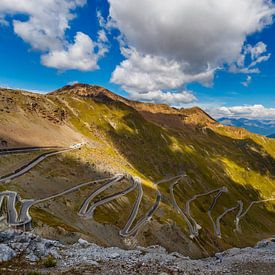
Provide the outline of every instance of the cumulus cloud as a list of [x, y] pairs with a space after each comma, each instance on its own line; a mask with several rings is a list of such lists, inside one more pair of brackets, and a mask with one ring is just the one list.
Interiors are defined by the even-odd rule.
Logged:
[[99, 55], [94, 54], [95, 45], [91, 38], [83, 33], [79, 32], [75, 35], [75, 40], [73, 44], [69, 44], [66, 48], [58, 50], [52, 50], [47, 54], [42, 56], [41, 60], [43, 65], [50, 67], [56, 68], [61, 70], [65, 70], [69, 68], [84, 71], [88, 71], [98, 69], [97, 61], [98, 62]]
[[[27, 20], [12, 20], [14, 32], [26, 42], [30, 44], [33, 49], [43, 52], [42, 58], [42, 63], [47, 66], [65, 70], [69, 69], [88, 70], [95, 70], [98, 66], [94, 63], [107, 51], [106, 42], [103, 31], [98, 34], [98, 40], [95, 42], [84, 33], [78, 32], [75, 36], [75, 40], [73, 44], [69, 43], [64, 35], [69, 26], [69, 22], [76, 17], [74, 12], [77, 7], [82, 7], [86, 4], [86, 0], [45, 0], [41, 1], [33, 0], [0, 0], [0, 18], [5, 19], [5, 15], [10, 15], [23, 14], [29, 17]], [[84, 49], [85, 45], [89, 49]]]
[[0, 14], [5, 15], [9, 15], [24, 14], [28, 16], [28, 20], [13, 20], [13, 24], [15, 33], [31, 45], [34, 49], [43, 50], [62, 48], [63, 44], [65, 30], [69, 28], [69, 21], [74, 18], [73, 10], [77, 7], [83, 6], [87, 0], [63, 0], [44, 1], [30, 0], [23, 0], [19, 1], [15, 0], [2, 0], [0, 3]]
[[215, 118], [226, 117], [233, 117], [238, 118], [242, 117], [247, 118], [255, 118], [270, 119], [274, 119], [275, 121], [275, 108], [267, 108], [264, 106], [260, 104], [254, 104], [256, 105], [244, 106], [236, 106], [228, 107], [210, 108], [206, 110]]
[[136, 93], [134, 92], [130, 93], [130, 98], [134, 100], [157, 103], [165, 103], [173, 106], [178, 107], [184, 104], [190, 103], [196, 101], [197, 99], [191, 92], [187, 91], [175, 92], [177, 93], [169, 92], [164, 92], [159, 90], [157, 91], [150, 91], [146, 93]]
[[126, 59], [118, 66], [116, 68], [112, 75], [111, 82], [122, 85], [123, 88], [129, 92], [138, 92], [153, 91], [161, 89], [172, 89], [180, 87], [183, 82], [188, 82], [197, 81], [209, 85], [211, 84], [213, 76], [213, 70], [209, 69], [197, 74], [187, 74], [183, 72], [185, 64], [174, 60], [171, 60], [165, 57], [147, 54], [143, 54], [133, 49], [122, 48], [122, 52]]
[[[246, 67], [244, 62], [241, 67], [244, 52], [247, 46], [245, 43], [247, 36], [259, 31], [271, 23], [275, 10], [271, 0], [206, 0], [202, 1], [184, 0], [159, 1], [153, 0], [139, 0], [135, 6], [132, 0], [108, 0], [110, 4], [110, 24], [121, 31], [122, 53], [126, 58], [114, 70], [111, 81], [122, 86], [126, 91], [144, 93], [164, 89], [181, 89], [183, 85], [195, 81], [207, 85], [211, 85], [215, 71], [220, 68], [229, 68], [249, 73], [258, 72], [256, 65], [268, 59], [268, 55], [264, 55], [266, 48], [263, 43], [250, 48], [250, 52], [253, 60], [250, 67]], [[125, 54], [126, 44], [129, 50]]]

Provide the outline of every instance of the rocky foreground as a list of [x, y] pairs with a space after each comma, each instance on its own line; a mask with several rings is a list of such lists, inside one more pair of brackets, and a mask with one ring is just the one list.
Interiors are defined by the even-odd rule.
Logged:
[[275, 242], [271, 240], [265, 240], [260, 242], [253, 248], [250, 247], [241, 249], [237, 248], [230, 249], [221, 253], [217, 253], [214, 257], [197, 260], [193, 260], [178, 253], [169, 253], [163, 248], [159, 246], [153, 246], [145, 248], [139, 247], [134, 250], [123, 250], [115, 247], [105, 248], [99, 246], [81, 239], [76, 243], [72, 245], [64, 245], [57, 241], [49, 240], [28, 232], [10, 230], [0, 232], [0, 274], [112, 274], [268, 274], [272, 274], [275, 270]]

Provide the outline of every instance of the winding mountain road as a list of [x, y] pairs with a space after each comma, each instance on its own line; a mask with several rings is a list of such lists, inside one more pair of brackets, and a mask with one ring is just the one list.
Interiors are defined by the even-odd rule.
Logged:
[[65, 148], [61, 147], [53, 146], [50, 146], [46, 147], [24, 147], [8, 148], [0, 149], [0, 156], [9, 155], [11, 154], [28, 153], [36, 151], [47, 150], [61, 150]]
[[126, 224], [122, 230], [120, 230], [119, 234], [123, 237], [127, 237], [135, 235], [138, 231], [144, 224], [150, 220], [154, 213], [157, 209], [160, 203], [161, 199], [161, 195], [160, 191], [156, 188], [157, 195], [155, 203], [153, 205], [145, 214], [135, 225], [132, 229], [130, 229], [138, 213], [139, 208], [142, 198], [143, 195], [142, 186], [139, 180], [138, 186], [137, 184], [138, 190], [138, 197], [133, 207], [132, 211], [128, 220]]
[[196, 237], [197, 236], [199, 235], [198, 229], [199, 230], [201, 229], [201, 227], [196, 221], [193, 217], [192, 214], [190, 207], [191, 202], [192, 202], [197, 199], [204, 196], [210, 195], [217, 192], [219, 193], [221, 192], [222, 194], [226, 187], [221, 187], [223, 188], [218, 188], [213, 190], [207, 191], [209, 192], [201, 193], [197, 194], [187, 201], [185, 205], [185, 211], [187, 216], [191, 221], [193, 224], [193, 229]]
[[[271, 198], [257, 201], [252, 201], [246, 210], [243, 212], [243, 201], [238, 201], [236, 206], [227, 209], [217, 217], [216, 221], [214, 222], [211, 211], [213, 210], [222, 194], [229, 191], [226, 187], [217, 188], [203, 193], [196, 194], [185, 203], [185, 210], [180, 209], [175, 197], [174, 190], [175, 186], [179, 183], [182, 178], [187, 177], [187, 175], [183, 174], [160, 180], [154, 184], [157, 195], [155, 202], [137, 222], [133, 226], [138, 214], [143, 196], [143, 191], [141, 181], [138, 177], [134, 177], [124, 174], [117, 174], [112, 177], [95, 180], [79, 184], [71, 188], [48, 197], [35, 200], [33, 199], [22, 199], [15, 191], [8, 191], [0, 192], [0, 210], [2, 213], [6, 202], [7, 214], [7, 223], [12, 226], [24, 226], [31, 223], [32, 219], [29, 213], [30, 208], [35, 205], [78, 191], [83, 187], [93, 184], [104, 182], [104, 184], [95, 190], [83, 201], [77, 214], [81, 217], [87, 219], [92, 219], [95, 209], [99, 206], [103, 205], [128, 194], [137, 189], [138, 194], [128, 219], [124, 227], [119, 232], [120, 236], [125, 237], [136, 235], [139, 230], [145, 223], [149, 221], [159, 206], [162, 198], [161, 193], [157, 186], [163, 183], [172, 182], [169, 188], [172, 204], [175, 209], [184, 219], [188, 226], [190, 238], [196, 238], [199, 234], [201, 227], [192, 215], [191, 208], [191, 203], [200, 197], [207, 196], [217, 193], [214, 198], [207, 212], [209, 218], [213, 224], [214, 232], [221, 239], [221, 227], [220, 222], [227, 214], [238, 209], [235, 219], [236, 225], [236, 230], [239, 231], [239, 222], [248, 212], [253, 205], [273, 200], [275, 200], [275, 198]], [[14, 172], [1, 178], [0, 182], [8, 182], [15, 178], [22, 176], [48, 157], [80, 148], [84, 144], [76, 144], [69, 147], [55, 151], [42, 154]], [[128, 180], [131, 185], [117, 193], [103, 197], [96, 201], [94, 201], [96, 197], [109, 188], [123, 180]], [[41, 148], [50, 148], [48, 147], [32, 147], [28, 148], [21, 148], [22, 151], [29, 150], [41, 150]], [[20, 148], [15, 148], [16, 152], [20, 152]], [[3, 221], [3, 215], [0, 220]]]
[[[135, 235], [138, 231], [152, 216], [157, 209], [161, 200], [161, 194], [157, 188], [157, 194], [156, 201], [153, 205], [139, 221], [131, 228], [135, 220], [138, 213], [143, 194], [141, 182], [139, 178], [134, 178], [129, 175], [118, 174], [113, 177], [83, 183], [59, 193], [46, 198], [35, 200], [22, 200], [16, 192], [10, 191], [5, 191], [0, 193], [0, 209], [2, 209], [2, 205], [6, 196], [7, 200], [7, 221], [9, 225], [18, 226], [26, 225], [32, 221], [29, 211], [32, 206], [60, 197], [79, 190], [82, 187], [95, 183], [103, 182], [107, 180], [107, 182], [93, 192], [82, 204], [78, 213], [78, 215], [87, 219], [93, 217], [94, 210], [99, 206], [125, 195], [136, 189], [138, 190], [138, 196], [135, 202], [128, 220], [123, 229], [119, 232], [121, 236], [126, 237]], [[101, 199], [95, 202], [89, 207], [92, 200], [101, 193], [116, 183], [124, 179], [128, 179], [131, 183], [131, 186], [122, 191]], [[21, 207], [19, 211], [19, 216], [17, 213], [16, 206], [17, 202], [21, 203]]]
[[178, 184], [180, 179], [176, 180], [178, 181], [172, 183], [169, 188], [171, 196], [172, 202], [172, 203], [174, 207], [177, 211], [183, 218], [186, 222], [188, 226], [189, 230], [189, 236], [192, 240], [195, 236], [195, 232], [193, 226], [193, 225], [190, 221], [185, 212], [181, 209], [177, 203], [176, 199], [175, 198], [174, 191], [174, 187]]
[[106, 199], [107, 198], [104, 198], [96, 203], [95, 203], [89, 208], [88, 208], [91, 201], [98, 195], [110, 187], [115, 183], [120, 181], [125, 178], [123, 174], [119, 174], [114, 177], [109, 179], [109, 181], [94, 191], [92, 193], [83, 203], [80, 208], [78, 215], [83, 217], [87, 219], [93, 217], [93, 213], [96, 207], [102, 204], [103, 204], [102, 201], [106, 201], [103, 203], [106, 203], [110, 201], [115, 198], [120, 197], [116, 194], [111, 196]]
[[239, 232], [240, 232], [240, 229], [239, 224], [241, 219], [246, 215], [253, 205], [275, 200], [275, 198], [271, 198], [267, 199], [254, 201], [251, 202], [245, 211], [243, 211], [243, 203], [242, 201], [238, 201], [239, 205], [239, 210], [236, 216], [235, 221], [236, 226], [235, 230]]
[[224, 216], [233, 211], [236, 210], [240, 207], [239, 201], [238, 200], [237, 204], [238, 205], [231, 208], [225, 210], [222, 214], [217, 217], [216, 222], [216, 232], [215, 232], [218, 237], [221, 238], [221, 229], [220, 222]]
[[212, 223], [214, 231], [214, 234], [218, 235], [218, 232], [216, 227], [216, 223], [215, 223], [213, 218], [212, 215], [212, 211], [216, 205], [218, 200], [222, 194], [228, 192], [228, 189], [226, 187], [222, 187], [219, 191], [214, 198], [212, 203], [207, 212], [209, 218]]
[[[29, 211], [30, 207], [34, 204], [35, 200], [21, 200], [17, 193], [12, 191], [5, 191], [0, 193], [0, 209], [2, 209], [5, 198], [7, 201], [7, 223], [12, 226], [19, 226], [30, 223], [32, 219], [30, 215], [29, 216]], [[19, 216], [16, 209], [16, 204], [18, 201], [21, 202], [21, 207], [19, 210]]]
[[[216, 205], [218, 199], [222, 194], [223, 193], [228, 192], [227, 188], [223, 187], [206, 192], [197, 194], [187, 201], [185, 205], [185, 210], [182, 210], [179, 206], [175, 198], [174, 192], [174, 188], [177, 183], [178, 185], [180, 178], [179, 180], [173, 183], [170, 187], [170, 192], [172, 199], [172, 203], [174, 207], [177, 211], [183, 218], [186, 222], [189, 230], [190, 238], [192, 239], [198, 236], [199, 236], [199, 231], [201, 227], [193, 217], [190, 208], [190, 204], [195, 200], [200, 197], [210, 195], [216, 192], [218, 192], [213, 201], [209, 209], [208, 210], [208, 215], [213, 224], [215, 233], [218, 235], [219, 231], [216, 228], [216, 224], [213, 219], [211, 213], [211, 212]], [[219, 220], [223, 217], [220, 217], [217, 223], [219, 227]]]
[[44, 160], [49, 157], [67, 152], [78, 149], [76, 148], [68, 148], [52, 152], [44, 153], [30, 161], [30, 162], [21, 167], [17, 169], [13, 172], [7, 175], [0, 177], [0, 183], [8, 183], [12, 180], [19, 177], [28, 172], [37, 165]]

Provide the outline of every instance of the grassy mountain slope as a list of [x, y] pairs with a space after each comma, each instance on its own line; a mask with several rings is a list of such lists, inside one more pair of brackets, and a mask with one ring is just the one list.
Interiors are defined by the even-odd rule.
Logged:
[[[6, 185], [0, 186], [1, 190], [17, 190], [23, 198], [39, 198], [47, 196], [84, 182], [119, 172], [126, 172], [141, 178], [144, 190], [144, 196], [141, 204], [140, 217], [150, 208], [156, 199], [155, 181], [185, 172], [189, 176], [175, 188], [176, 199], [183, 209], [186, 200], [199, 193], [224, 186], [230, 191], [222, 195], [213, 211], [213, 216], [217, 217], [225, 209], [236, 205], [237, 200], [242, 200], [246, 208], [251, 201], [275, 197], [275, 141], [234, 127], [223, 126], [198, 108], [186, 109], [177, 109], [164, 105], [146, 104], [127, 100], [100, 87], [79, 84], [71, 86], [67, 86], [48, 95], [39, 95], [20, 91], [0, 90], [0, 139], [8, 142], [8, 146], [67, 146], [75, 142], [86, 141], [85, 147], [80, 150], [48, 158], [28, 173]], [[163, 199], [159, 208], [149, 223], [145, 225], [136, 237], [125, 240], [118, 236], [118, 231], [126, 222], [136, 197], [136, 192], [132, 192], [121, 198], [98, 208], [95, 212], [95, 220], [83, 220], [75, 215], [81, 203], [99, 184], [84, 188], [80, 191], [38, 206], [31, 210], [37, 230], [47, 235], [59, 234], [65, 241], [73, 238], [75, 232], [79, 232], [92, 240], [104, 245], [116, 245], [124, 247], [131, 247], [137, 244], [148, 245], [157, 243], [173, 251], [179, 251], [195, 257], [232, 246], [246, 246], [275, 232], [274, 202], [268, 202], [252, 207], [248, 214], [241, 222], [242, 233], [234, 232], [233, 213], [227, 215], [222, 221], [222, 239], [218, 239], [214, 234], [207, 212], [213, 197], [202, 197], [191, 204], [193, 215], [203, 228], [199, 239], [194, 241], [188, 238], [188, 227], [182, 218], [173, 208], [169, 191], [169, 183], [164, 183], [159, 186]], [[0, 158], [1, 174], [11, 171], [33, 156], [29, 154], [15, 155]], [[123, 189], [127, 183], [123, 182], [104, 193], [111, 194]]]

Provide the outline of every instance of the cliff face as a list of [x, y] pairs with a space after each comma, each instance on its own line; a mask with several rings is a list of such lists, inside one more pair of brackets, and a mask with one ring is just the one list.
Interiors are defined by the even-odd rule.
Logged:
[[[131, 248], [140, 245], [160, 244], [170, 251], [178, 251], [186, 255], [196, 257], [234, 246], [246, 246], [271, 235], [275, 230], [274, 201], [268, 199], [275, 198], [275, 140], [256, 135], [239, 128], [223, 126], [198, 108], [184, 109], [177, 109], [164, 105], [148, 104], [127, 100], [101, 87], [79, 84], [71, 86], [66, 86], [46, 96], [19, 91], [0, 89], [0, 147], [54, 146], [65, 147], [82, 142], [86, 144], [79, 150], [75, 150], [47, 158], [28, 172], [6, 184], [1, 184], [0, 191], [8, 190], [17, 192], [22, 198], [39, 199], [58, 193], [82, 183], [97, 179], [109, 177], [117, 173], [127, 173], [141, 178], [143, 194], [136, 220], [133, 225], [147, 213], [154, 204], [159, 191], [161, 195], [161, 200], [150, 221], [144, 224], [135, 236], [123, 239], [117, 232], [125, 226], [138, 196], [137, 189], [96, 208], [93, 219], [83, 219], [77, 215], [78, 209], [91, 192], [100, 187], [101, 183], [96, 183], [61, 197], [33, 206], [30, 211], [35, 229], [46, 236], [54, 236], [66, 240], [74, 239], [74, 234], [83, 234], [87, 239], [103, 245]], [[9, 174], [29, 162], [44, 151], [0, 156], [0, 177]], [[179, 207], [198, 223], [201, 228], [196, 238], [190, 239], [190, 229], [182, 214], [175, 211], [175, 206], [172, 196], [172, 191]], [[97, 197], [96, 201], [129, 187], [129, 181], [122, 181], [105, 190], [103, 194]], [[234, 223], [240, 209], [236, 201], [243, 201], [243, 213], [252, 202], [256, 202], [243, 217], [238, 232]], [[185, 175], [171, 190], [174, 180], [167, 180], [179, 175]], [[221, 233], [221, 239], [215, 232], [217, 218]], [[216, 205], [211, 209], [214, 200]], [[233, 208], [229, 213], [225, 211]]]

